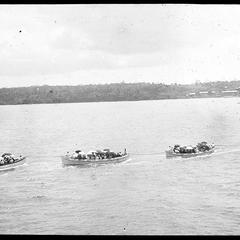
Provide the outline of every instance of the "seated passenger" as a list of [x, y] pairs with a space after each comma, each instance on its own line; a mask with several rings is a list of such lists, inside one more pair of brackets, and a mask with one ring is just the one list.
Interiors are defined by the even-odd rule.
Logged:
[[174, 150], [175, 153], [179, 153], [180, 152], [180, 148], [179, 147]]
[[182, 147], [180, 147], [180, 153], [186, 153], [186, 147], [184, 146]]
[[11, 158], [9, 155], [5, 155], [4, 159], [5, 163], [9, 163]]
[[110, 156], [109, 152], [106, 152], [105, 155], [108, 160], [110, 157]]
[[116, 157], [121, 157], [121, 153], [119, 151], [116, 155]]
[[87, 154], [88, 157], [91, 161], [91, 159], [95, 160], [96, 158], [94, 154]]
[[207, 144], [205, 147], [205, 151], [209, 151], [210, 149], [210, 148]]
[[175, 146], [174, 144], [173, 151], [175, 151], [175, 150], [180, 148], [180, 145], [176, 144]]
[[189, 146], [185, 149], [187, 149], [187, 153], [193, 153], [194, 151], [192, 146]]
[[116, 153], [114, 152], [110, 152], [110, 154], [111, 158], [115, 158], [116, 157]]
[[76, 159], [78, 158], [78, 153], [74, 152], [71, 157], [71, 158]]
[[12, 154], [10, 153], [6, 153], [2, 154], [2, 157], [8, 156]]

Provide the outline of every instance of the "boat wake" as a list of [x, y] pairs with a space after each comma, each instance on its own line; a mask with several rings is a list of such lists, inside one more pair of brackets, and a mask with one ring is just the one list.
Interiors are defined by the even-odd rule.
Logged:
[[61, 163], [53, 161], [44, 161], [40, 162], [33, 162], [30, 164], [28, 164], [28, 167], [31, 169], [36, 170], [37, 168], [37, 171], [42, 172], [49, 172], [56, 171], [60, 169], [62, 169]]
[[211, 155], [217, 156], [216, 155], [228, 154], [229, 153], [240, 152], [240, 149], [233, 149], [235, 150], [223, 151], [215, 152]]
[[165, 156], [165, 153], [163, 152], [159, 152], [161, 153], [130, 153], [131, 155], [136, 156], [143, 156], [154, 155], [161, 156]]
[[131, 156], [130, 158], [123, 162], [122, 161], [122, 165], [129, 164], [132, 160]]
[[204, 155], [195, 156], [183, 159], [185, 160], [196, 159], [196, 158], [199, 159], [208, 158], [221, 155], [227, 154], [231, 153], [240, 152], [240, 149], [233, 149], [235, 150], [221, 151], [216, 151], [210, 154]]
[[123, 165], [128, 165], [129, 166], [130, 165], [131, 166], [144, 165], [148, 164], [149, 166], [149, 162], [145, 161], [140, 161], [138, 162], [133, 162], [125, 164]]
[[16, 169], [7, 169], [3, 171], [0, 171], [0, 176], [4, 176], [8, 175], [8, 173], [13, 171]]

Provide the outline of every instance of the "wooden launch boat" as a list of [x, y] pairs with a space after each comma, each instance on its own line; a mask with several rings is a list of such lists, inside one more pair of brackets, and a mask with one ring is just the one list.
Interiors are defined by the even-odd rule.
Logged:
[[167, 158], [176, 157], [182, 157], [184, 158], [193, 157], [205, 155], [211, 154], [214, 152], [215, 146], [212, 142], [212, 144], [208, 144], [208, 143], [204, 141], [199, 143], [195, 146], [181, 146], [177, 144], [172, 147], [170, 145], [169, 150], [165, 151], [166, 152], [166, 156]]
[[63, 165], [72, 166], [79, 166], [95, 164], [104, 164], [115, 163], [119, 163], [128, 160], [130, 156], [128, 155], [130, 154], [125, 154], [125, 155], [118, 157], [111, 158], [99, 159], [88, 159], [90, 158], [84, 159], [75, 159], [68, 155], [63, 156], [61, 157]]
[[166, 152], [166, 156], [167, 158], [176, 157], [184, 157], [182, 158], [194, 157], [203, 155], [207, 155], [212, 153], [214, 152], [214, 148], [212, 149], [211, 149], [208, 151], [203, 151], [205, 152], [200, 151], [195, 153], [177, 153], [171, 150], [167, 150]]
[[7, 163], [0, 165], [0, 171], [5, 170], [13, 169], [19, 166], [24, 164], [26, 161], [26, 157], [24, 157], [20, 158], [19, 160], [17, 160], [12, 163]]

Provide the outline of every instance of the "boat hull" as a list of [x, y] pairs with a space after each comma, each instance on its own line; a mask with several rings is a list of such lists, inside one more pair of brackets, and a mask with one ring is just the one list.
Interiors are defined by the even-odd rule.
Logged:
[[68, 156], [63, 156], [61, 157], [63, 165], [70, 166], [81, 166], [95, 164], [104, 164], [115, 163], [119, 163], [128, 160], [130, 156], [129, 157], [129, 154], [119, 157], [107, 159], [103, 159], [99, 160], [100, 159], [94, 160], [88, 160], [90, 159], [82, 160], [72, 159]]
[[24, 164], [26, 161], [26, 157], [24, 157], [24, 158], [18, 161], [13, 163], [9, 163], [4, 165], [0, 165], [0, 171], [12, 169]]
[[203, 152], [193, 153], [176, 153], [170, 150], [166, 151], [166, 157], [168, 158], [177, 157], [181, 157], [186, 158], [199, 156], [206, 155], [210, 154], [214, 152], [214, 149], [211, 149], [211, 150]]

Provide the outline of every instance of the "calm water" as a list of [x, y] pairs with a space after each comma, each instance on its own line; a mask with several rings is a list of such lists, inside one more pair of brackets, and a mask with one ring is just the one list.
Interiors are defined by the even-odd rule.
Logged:
[[[26, 164], [14, 170], [0, 173], [0, 233], [37, 234], [201, 234], [240, 234], [240, 145], [240, 98], [224, 98], [220, 99], [199, 99], [126, 102], [37, 105], [0, 106], [0, 144], [2, 153], [8, 151], [29, 156]], [[130, 160], [120, 164], [86, 168], [62, 167], [59, 155], [78, 148], [85, 151], [107, 147], [120, 152], [126, 147], [132, 155]], [[184, 144], [193, 144], [203, 140], [213, 142], [219, 146], [216, 153], [211, 156], [188, 159], [166, 159], [162, 152], [170, 145], [177, 143]], [[146, 155], [150, 153], [160, 153], [157, 155]]]

